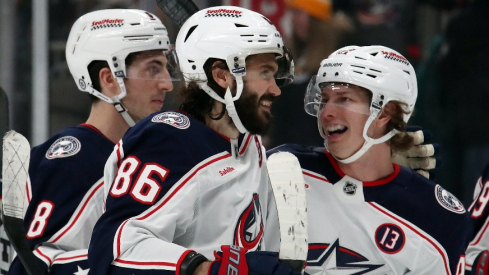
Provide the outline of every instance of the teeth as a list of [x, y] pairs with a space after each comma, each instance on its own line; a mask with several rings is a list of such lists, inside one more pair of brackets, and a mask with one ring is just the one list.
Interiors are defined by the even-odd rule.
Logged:
[[326, 129], [328, 132], [332, 132], [340, 130], [344, 130], [346, 127], [347, 126], [339, 125], [334, 125], [326, 127]]
[[270, 107], [272, 103], [270, 102], [263, 102], [262, 100], [261, 105], [263, 105], [269, 107]]

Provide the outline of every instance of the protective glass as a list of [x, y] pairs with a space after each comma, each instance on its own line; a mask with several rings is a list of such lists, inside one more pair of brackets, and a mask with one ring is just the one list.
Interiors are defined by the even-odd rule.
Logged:
[[282, 87], [292, 83], [293, 82], [294, 74], [294, 64], [293, 57], [291, 52], [287, 47], [283, 46], [283, 55], [277, 59], [278, 69], [274, 76], [278, 87]]
[[132, 63], [126, 68], [127, 74], [125, 78], [130, 79], [138, 79], [152, 81], [177, 81], [181, 80], [181, 73], [179, 69], [178, 59], [175, 50], [172, 49], [167, 51], [147, 51], [139, 53], [134, 59]]
[[[313, 76], [310, 81], [306, 90], [304, 102], [304, 107], [307, 114], [318, 117], [324, 108], [342, 108], [359, 114], [370, 115], [370, 107], [369, 109], [370, 102], [362, 101], [362, 96], [366, 97], [368, 91], [355, 85], [344, 83], [339, 83], [325, 82], [317, 83], [317, 76]], [[325, 90], [329, 90], [328, 94]], [[363, 95], [358, 93], [366, 93]]]

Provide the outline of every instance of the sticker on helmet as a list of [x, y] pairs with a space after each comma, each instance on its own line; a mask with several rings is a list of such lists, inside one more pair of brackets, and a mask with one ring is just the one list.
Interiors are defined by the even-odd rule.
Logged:
[[76, 154], [80, 151], [81, 147], [81, 145], [80, 141], [76, 138], [72, 136], [66, 136], [58, 139], [50, 146], [46, 153], [45, 157], [48, 159], [63, 158], [72, 156]]
[[189, 128], [190, 124], [190, 120], [189, 119], [186, 115], [176, 112], [165, 112], [154, 116], [151, 121], [157, 123], [164, 123], [172, 126], [179, 129], [185, 129]]
[[150, 13], [149, 12], [145, 12], [150, 18], [152, 20], [156, 20], [154, 16]]
[[323, 67], [341, 67], [343, 63], [325, 63], [324, 62]]
[[236, 10], [224, 9], [220, 8], [222, 9], [211, 10], [207, 10], [206, 15], [203, 17], [234, 17], [238, 18], [241, 17], [241, 13], [243, 12]]
[[122, 27], [123, 25], [123, 19], [102, 19], [104, 20], [97, 21], [93, 21], [91, 26], [91, 30], [95, 30], [100, 29], [107, 28]]
[[79, 79], [79, 85], [81, 89], [82, 87], [83, 91], [86, 87], [86, 84], [84, 80], [83, 79]]
[[243, 67], [238, 67], [240, 68], [232, 69], [232, 73], [243, 73], [247, 70]]
[[410, 65], [410, 64], [407, 59], [400, 55], [393, 52], [382, 51], [382, 53], [384, 56], [384, 58], [389, 59], [408, 65]]
[[342, 54], [345, 55], [352, 51], [355, 51], [356, 49], [357, 48], [353, 48], [351, 49], [339, 50], [334, 54], [338, 55]]
[[466, 212], [466, 211], [463, 205], [456, 197], [446, 190], [439, 185], [436, 185], [435, 190], [435, 196], [437, 200], [440, 204], [442, 206], [448, 210], [458, 214], [462, 214]]

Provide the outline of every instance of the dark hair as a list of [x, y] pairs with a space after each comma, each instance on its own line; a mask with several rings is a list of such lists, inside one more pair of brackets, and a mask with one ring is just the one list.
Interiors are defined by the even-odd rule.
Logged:
[[[90, 78], [92, 81], [92, 87], [96, 90], [102, 93], [101, 88], [99, 74], [100, 70], [104, 68], [110, 68], [107, 62], [105, 61], [99, 60], [95, 60], [90, 63], [87, 68], [88, 68]], [[140, 53], [141, 52], [135, 52], [131, 53], [126, 57], [125, 62], [126, 70], [133, 62]], [[94, 95], [90, 95], [91, 100], [92, 104], [97, 102], [101, 100], [100, 99]]]
[[407, 124], [404, 120], [402, 116], [409, 114], [408, 106], [406, 103], [398, 101], [391, 101], [388, 103], [392, 103], [395, 108], [392, 113], [385, 108], [382, 110], [388, 114], [391, 118], [387, 125], [386, 132], [387, 133], [394, 129], [400, 131], [390, 139], [388, 142], [389, 146], [390, 144], [392, 155], [399, 151], [405, 151], [411, 148], [414, 144], [414, 138], [405, 132]]
[[[182, 102], [180, 106], [180, 109], [190, 114], [199, 120], [205, 123], [205, 117], [208, 116], [212, 119], [219, 120], [224, 114], [225, 108], [223, 108], [223, 112], [215, 118], [210, 115], [215, 100], [199, 87], [196, 81], [191, 81], [186, 87], [184, 86], [178, 91]], [[204, 63], [204, 71], [207, 78], [207, 85], [219, 95], [219, 96], [224, 97], [225, 89], [217, 84], [214, 79], [212, 73], [213, 69], [217, 68], [225, 70], [230, 70], [224, 60], [211, 58]]]

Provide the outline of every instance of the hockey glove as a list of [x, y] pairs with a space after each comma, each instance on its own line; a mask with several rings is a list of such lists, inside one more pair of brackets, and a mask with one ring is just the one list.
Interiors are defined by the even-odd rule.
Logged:
[[407, 133], [414, 138], [414, 146], [408, 150], [403, 152], [398, 152], [392, 157], [392, 161], [400, 165], [408, 167], [415, 170], [420, 174], [428, 178], [433, 178], [433, 174], [430, 175], [430, 171], [441, 165], [441, 158], [437, 156], [439, 149], [439, 144], [435, 143], [426, 143], [431, 141], [431, 132], [423, 130], [420, 127], [412, 126], [407, 128]]
[[480, 253], [476, 258], [472, 266], [472, 271], [468, 274], [481, 275], [488, 275], [489, 273], [489, 251], [485, 250]]
[[209, 275], [245, 274], [256, 275], [301, 275], [301, 273], [292, 271], [291, 267], [288, 265], [279, 261], [277, 252], [254, 251], [248, 252], [246, 248], [244, 248], [232, 245], [225, 245], [221, 246], [221, 251], [215, 253], [215, 260], [211, 263]]

